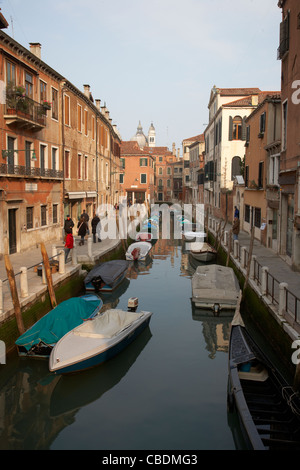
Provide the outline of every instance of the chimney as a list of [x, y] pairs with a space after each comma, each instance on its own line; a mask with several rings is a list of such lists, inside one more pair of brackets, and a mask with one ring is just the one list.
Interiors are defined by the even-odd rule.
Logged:
[[101, 104], [101, 100], [100, 99], [96, 99], [95, 101], [97, 109], [100, 111], [101, 111], [101, 107], [100, 109]]
[[41, 59], [41, 44], [39, 43], [30, 43], [30, 52], [40, 59]]
[[258, 104], [258, 95], [252, 95], [251, 98], [251, 105], [253, 106], [257, 106]]
[[86, 84], [84, 86], [83, 84], [84, 90], [85, 97], [86, 95], [89, 99], [90, 97], [90, 85]]

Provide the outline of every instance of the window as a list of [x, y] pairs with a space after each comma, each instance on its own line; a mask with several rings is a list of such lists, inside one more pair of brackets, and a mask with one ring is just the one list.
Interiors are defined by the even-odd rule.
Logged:
[[159, 179], [158, 183], [158, 187], [161, 188], [163, 187], [163, 180], [161, 179]]
[[52, 88], [52, 118], [58, 120], [58, 92], [56, 89]]
[[66, 179], [69, 179], [70, 177], [70, 153], [69, 151], [65, 151], [64, 169], [64, 171], [65, 175], [64, 175]]
[[81, 105], [78, 104], [77, 109], [77, 128], [80, 133], [82, 130], [82, 109]]
[[31, 164], [31, 149], [32, 143], [28, 141], [25, 141], [25, 164], [26, 170], [30, 170]]
[[33, 97], [33, 76], [27, 72], [25, 74], [25, 92], [26, 96], [27, 96], [32, 99]]
[[41, 175], [44, 176], [45, 176], [45, 167], [46, 149], [46, 145], [40, 144], [40, 161]]
[[264, 162], [259, 162], [258, 177], [258, 186], [259, 188], [263, 188], [263, 180], [264, 174], [263, 176], [264, 170]]
[[119, 180], [120, 184], [123, 184], [124, 182], [124, 175], [122, 172], [119, 176]]
[[169, 166], [167, 169], [167, 175], [170, 175], [171, 173], [171, 169]]
[[78, 179], [82, 179], [82, 155], [80, 154], [78, 154]]
[[248, 143], [250, 140], [250, 126], [249, 124], [246, 128], [246, 142]]
[[147, 182], [147, 174], [141, 174], [140, 177], [141, 184], [146, 184]]
[[57, 204], [53, 204], [52, 210], [53, 224], [56, 224], [58, 221], [58, 206]]
[[231, 180], [233, 181], [235, 177], [236, 176], [241, 174], [241, 158], [238, 156], [234, 156], [236, 157], [233, 157], [231, 165]]
[[255, 227], [260, 228], [261, 226], [261, 209], [259, 208], [254, 208], [254, 223]]
[[92, 140], [95, 140], [95, 119], [94, 114], [91, 118], [92, 132]]
[[64, 119], [65, 125], [70, 126], [70, 97], [68, 95], [64, 95]]
[[284, 19], [280, 24], [280, 42], [277, 55], [278, 59], [282, 59], [285, 54], [289, 49], [289, 12], [288, 12]]
[[269, 184], [274, 185], [278, 185], [279, 164], [280, 160], [280, 155], [278, 154], [276, 155], [271, 155], [269, 161]]
[[88, 158], [89, 157], [85, 156], [84, 161], [84, 173], [83, 177], [86, 181], [88, 178]]
[[47, 84], [44, 82], [40, 80], [40, 103], [42, 103], [47, 100]]
[[47, 225], [47, 207], [48, 206], [44, 205], [42, 206], [41, 207], [41, 226], [43, 226]]
[[246, 204], [245, 207], [244, 218], [245, 222], [250, 223], [250, 206]]
[[6, 64], [6, 80], [7, 86], [10, 82], [11, 83], [14, 85], [15, 85], [16, 79], [15, 81], [16, 75], [16, 68], [15, 64], [14, 64], [9, 61], [7, 61]]
[[163, 174], [163, 169], [160, 167], [158, 170], [158, 174], [161, 175]]
[[32, 229], [33, 227], [33, 207], [27, 207], [26, 210], [26, 228], [28, 229]]
[[86, 110], [84, 110], [84, 126], [85, 134], [87, 137], [88, 133], [88, 111]]
[[264, 134], [265, 130], [266, 122], [266, 112], [265, 112], [260, 115], [260, 134]]
[[120, 158], [120, 165], [121, 169], [125, 169], [125, 158]]
[[146, 158], [140, 158], [140, 166], [148, 166], [148, 159]]
[[52, 148], [52, 169], [55, 170], [57, 169], [57, 148]]
[[236, 116], [233, 120], [233, 135], [232, 140], [241, 140], [242, 134], [242, 119], [238, 116]]

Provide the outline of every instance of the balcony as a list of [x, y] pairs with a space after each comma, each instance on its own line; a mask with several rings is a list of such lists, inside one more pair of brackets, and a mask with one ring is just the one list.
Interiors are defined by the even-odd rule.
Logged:
[[6, 101], [4, 113], [4, 118], [8, 126], [12, 127], [16, 127], [27, 130], [36, 131], [43, 129], [46, 125], [46, 116], [47, 108], [43, 105], [33, 100], [17, 91], [6, 91]]
[[30, 177], [35, 177], [37, 178], [42, 177], [50, 179], [63, 179], [63, 171], [61, 170], [47, 169], [35, 167], [23, 166], [11, 164], [6, 164], [2, 163], [0, 166], [0, 176], [7, 176]]

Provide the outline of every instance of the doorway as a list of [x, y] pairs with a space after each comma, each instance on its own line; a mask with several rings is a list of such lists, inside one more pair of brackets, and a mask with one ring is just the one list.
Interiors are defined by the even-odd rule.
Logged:
[[9, 242], [9, 254], [12, 254], [17, 252], [16, 233], [16, 213], [17, 209], [8, 209], [8, 222]]

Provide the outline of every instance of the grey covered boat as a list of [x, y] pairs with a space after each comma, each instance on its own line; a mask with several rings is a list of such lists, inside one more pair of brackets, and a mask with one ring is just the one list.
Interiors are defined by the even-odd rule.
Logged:
[[192, 301], [197, 308], [213, 309], [214, 313], [218, 313], [222, 310], [235, 310], [239, 296], [240, 286], [232, 268], [226, 267], [214, 264], [211, 265], [198, 266], [192, 278]]

